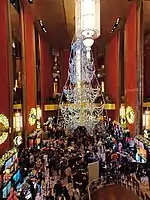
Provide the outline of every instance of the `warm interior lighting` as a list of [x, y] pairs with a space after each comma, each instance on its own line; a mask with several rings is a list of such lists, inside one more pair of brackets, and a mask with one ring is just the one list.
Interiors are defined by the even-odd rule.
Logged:
[[120, 117], [123, 118], [124, 118], [126, 114], [125, 109], [124, 105], [123, 107], [122, 105], [120, 108]]
[[83, 39], [83, 43], [87, 49], [87, 57], [89, 60], [91, 56], [90, 52], [92, 44], [93, 46], [94, 40], [100, 36], [100, 0], [75, 0], [75, 29], [76, 37], [82, 37]]
[[28, 0], [28, 1], [31, 5], [33, 2], [33, 0]]
[[148, 110], [146, 110], [143, 115], [143, 127], [147, 130], [149, 130], [150, 128], [150, 111]]
[[54, 82], [53, 87], [53, 89], [54, 93], [53, 91], [54, 95], [53, 93], [54, 97], [58, 92], [58, 86], [57, 82]]
[[47, 32], [47, 31], [43, 26], [43, 30], [46, 34]]
[[115, 23], [112, 29], [111, 28], [111, 33], [115, 31], [115, 30], [118, 26], [121, 20], [120, 18], [117, 18]]
[[104, 81], [102, 81], [101, 84], [101, 90], [104, 94]]
[[22, 131], [21, 130], [21, 129], [23, 126], [22, 121], [22, 117], [20, 113], [18, 112], [17, 111], [14, 115], [13, 120], [13, 126], [16, 132]]
[[46, 34], [47, 32], [46, 28], [45, 28], [42, 20], [39, 20], [39, 23], [42, 29]]
[[99, 37], [100, 35], [100, 0], [76, 0], [75, 3], [75, 10], [76, 28], [75, 33], [76, 31], [76, 36], [82, 35], [84, 37], [91, 37], [95, 39]]
[[120, 18], [117, 18], [116, 23], [117, 24], [119, 24], [120, 20]]
[[98, 73], [97, 76], [99, 78], [102, 76]]
[[43, 28], [43, 24], [42, 20], [39, 20], [40, 27], [41, 25]]
[[42, 112], [39, 106], [38, 108], [37, 106], [36, 113], [37, 120], [40, 120], [42, 116]]

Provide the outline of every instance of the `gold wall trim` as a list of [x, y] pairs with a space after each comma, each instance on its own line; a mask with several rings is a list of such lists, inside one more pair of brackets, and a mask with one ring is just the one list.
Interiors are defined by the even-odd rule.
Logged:
[[150, 102], [145, 102], [144, 104], [143, 102], [143, 107], [148, 107], [146, 108], [150, 107]]
[[[45, 105], [44, 107], [44, 111], [51, 111], [58, 110], [58, 104], [48, 104], [50, 105]], [[105, 104], [105, 106], [104, 106], [106, 110], [115, 110], [115, 104]]]
[[13, 109], [20, 110], [22, 109], [22, 104], [14, 104], [13, 107]]
[[44, 111], [49, 111], [58, 110], [58, 104], [52, 104], [48, 105], [44, 105]]
[[115, 110], [116, 107], [115, 104], [105, 104], [104, 107], [106, 110]]

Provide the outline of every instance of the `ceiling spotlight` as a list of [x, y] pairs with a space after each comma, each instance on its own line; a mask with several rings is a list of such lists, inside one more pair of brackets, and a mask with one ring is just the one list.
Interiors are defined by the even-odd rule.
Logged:
[[27, 1], [31, 4], [33, 4], [33, 0], [29, 0]]
[[116, 23], [118, 25], [120, 21], [120, 18], [117, 18]]
[[41, 26], [43, 26], [43, 24], [42, 20], [39, 20], [40, 27]]
[[17, 47], [16, 46], [15, 42], [13, 42], [12, 45], [13, 48]]
[[44, 27], [43, 30], [46, 34], [47, 32], [47, 31]]
[[55, 82], [57, 82], [57, 78], [55, 78]]
[[57, 69], [57, 73], [60, 73], [59, 69], [58, 71]]

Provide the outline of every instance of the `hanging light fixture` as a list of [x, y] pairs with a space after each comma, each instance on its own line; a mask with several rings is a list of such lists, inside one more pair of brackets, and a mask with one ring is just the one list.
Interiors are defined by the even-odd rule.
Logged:
[[[81, 38], [72, 43], [72, 44], [69, 62], [69, 71], [67, 80], [63, 90], [62, 96], [66, 95], [67, 103], [62, 100], [62, 97], [59, 106], [60, 111], [58, 114], [58, 125], [64, 127], [70, 130], [74, 130], [80, 126], [84, 126], [90, 134], [95, 127], [95, 126], [100, 123], [100, 118], [104, 113], [104, 100], [102, 92], [101, 94], [100, 86], [95, 73], [94, 64], [92, 54], [91, 56], [91, 60], [87, 60], [85, 47]], [[95, 103], [96, 97], [100, 97], [101, 101], [97, 106]]]
[[76, 31], [75, 29], [76, 37], [82, 37], [83, 39], [83, 43], [87, 49], [87, 57], [90, 58], [90, 52], [89, 54], [92, 44], [93, 46], [94, 40], [100, 36], [100, 0], [75, 0], [75, 25]]

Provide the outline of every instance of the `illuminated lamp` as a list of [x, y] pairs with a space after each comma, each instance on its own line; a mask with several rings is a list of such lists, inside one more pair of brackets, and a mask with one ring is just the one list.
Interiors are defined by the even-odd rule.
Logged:
[[38, 108], [37, 106], [36, 113], [37, 120], [41, 120], [40, 119], [42, 115], [42, 112], [39, 106]]
[[89, 57], [90, 53], [91, 46], [93, 45], [95, 39], [99, 37], [100, 35], [100, 0], [75, 0], [75, 31], [76, 37], [80, 37], [83, 38], [83, 43], [87, 49], [87, 57]]
[[23, 126], [22, 121], [22, 117], [20, 113], [18, 112], [17, 111], [14, 115], [13, 120], [13, 126], [16, 132], [22, 131], [21, 130]]
[[31, 4], [33, 4], [33, 0], [29, 0], [27, 1]]

